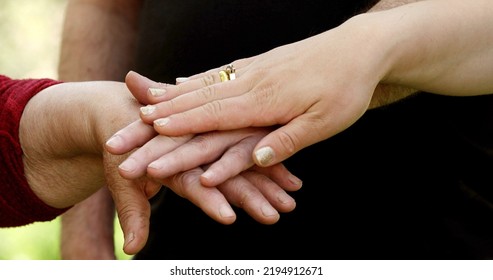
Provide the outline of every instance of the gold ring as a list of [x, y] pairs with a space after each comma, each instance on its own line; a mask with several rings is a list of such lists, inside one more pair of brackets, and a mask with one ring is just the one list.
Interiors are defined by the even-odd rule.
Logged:
[[230, 64], [226, 66], [224, 70], [219, 71], [219, 76], [221, 80], [221, 82], [229, 81], [230, 80], [234, 80], [236, 77], [235, 73], [235, 69], [232, 64]]

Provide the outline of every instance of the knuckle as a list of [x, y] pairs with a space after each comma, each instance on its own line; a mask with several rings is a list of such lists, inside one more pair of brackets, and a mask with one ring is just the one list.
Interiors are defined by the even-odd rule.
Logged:
[[237, 186], [241, 192], [239, 197], [240, 199], [239, 204], [243, 206], [248, 205], [249, 205], [254, 201], [255, 201], [256, 194], [252, 189], [243, 187], [245, 185], [241, 184], [237, 185]]
[[248, 167], [253, 164], [253, 160], [250, 154], [251, 150], [247, 150], [240, 146], [235, 146], [230, 148], [227, 152], [228, 157], [229, 157], [232, 162], [232, 163], [241, 162], [246, 162], [246, 166], [244, 167]]
[[296, 152], [297, 146], [299, 142], [299, 137], [295, 137], [288, 133], [284, 131], [281, 131], [278, 136], [279, 141], [285, 152], [290, 155]]
[[213, 74], [212, 73], [207, 75], [206, 75], [201, 78], [202, 85], [203, 87], [207, 87], [212, 85], [219, 81], [219, 77], [215, 77], [219, 75]]
[[136, 210], [139, 208], [135, 206], [137, 205], [135, 205], [131, 203], [119, 207], [118, 212], [118, 216], [122, 223], [129, 223], [130, 220], [138, 220], [145, 221], [146, 219], [146, 213], [142, 211]]
[[[252, 89], [250, 93], [246, 96], [251, 99], [252, 104], [255, 104], [255, 108], [260, 110], [256, 113], [259, 114], [259, 119], [271, 119], [272, 112], [272, 108], [278, 108], [279, 104], [278, 99], [280, 98], [278, 94], [274, 94], [279, 91], [279, 87], [277, 84], [268, 82], [268, 84], [263, 84]], [[276, 121], [280, 121], [283, 123], [287, 122], [284, 120], [274, 120]], [[279, 115], [284, 116], [284, 113]]]
[[197, 91], [197, 95], [201, 98], [206, 101], [213, 100], [216, 92], [214, 87], [210, 86], [207, 86], [202, 88]]
[[249, 171], [242, 173], [249, 182], [253, 185], [257, 186], [257, 188], [262, 188], [268, 185], [273, 183], [268, 177], [264, 175], [257, 172]]
[[200, 134], [201, 135], [197, 135], [189, 141], [189, 145], [190, 144], [194, 146], [199, 150], [205, 152], [209, 151], [211, 149], [212, 145], [210, 141], [210, 134], [208, 134], [209, 136], [204, 135]]
[[221, 123], [222, 119], [221, 117], [222, 107], [221, 102], [218, 100], [214, 100], [216, 101], [209, 102], [203, 105], [202, 108], [203, 109], [205, 114], [217, 122], [213, 122], [214, 126], [213, 129], [209, 130], [214, 130], [218, 129], [218, 123]]
[[154, 153], [155, 155], [154, 147], [149, 147], [149, 145], [145, 145], [140, 148], [138, 148], [137, 152], [130, 156], [129, 159], [133, 159], [136, 162], [140, 164], [143, 161], [149, 161], [149, 160], [154, 158], [155, 157]]
[[[176, 103], [175, 99], [172, 99], [164, 103], [160, 104], [158, 104], [159, 107], [157, 108], [161, 111], [166, 112], [167, 109], [170, 113], [174, 113], [176, 112], [175, 110], [177, 106], [176, 107]], [[164, 104], [167, 107], [163, 108], [159, 108], [160, 106], [164, 107]]]
[[195, 173], [196, 172], [183, 172], [176, 178], [178, 181], [179, 187], [180, 185], [181, 192], [180, 192], [182, 197], [189, 198], [191, 193], [192, 193], [194, 188], [194, 183], [195, 185], [197, 181], [197, 177]]

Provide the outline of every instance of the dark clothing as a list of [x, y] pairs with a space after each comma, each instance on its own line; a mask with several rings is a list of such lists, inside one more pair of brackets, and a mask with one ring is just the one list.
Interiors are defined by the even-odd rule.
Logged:
[[[140, 259], [493, 259], [493, 113], [493, 95], [473, 97], [450, 97], [422, 93], [389, 106], [369, 111], [349, 129], [329, 139], [302, 150], [284, 162], [291, 172], [303, 180], [303, 189], [292, 194], [298, 204], [294, 212], [283, 214], [276, 225], [260, 225], [239, 208], [237, 221], [232, 225], [221, 225], [205, 215], [199, 208], [168, 190], [162, 193], [155, 202], [160, 205], [152, 213], [150, 239], [145, 249], [134, 258]], [[374, 1], [230, 1], [145, 1], [138, 72], [157, 80], [174, 84], [175, 77], [186, 76], [229, 63], [235, 59], [255, 55], [275, 47], [308, 37], [336, 26], [352, 15], [366, 10]]]

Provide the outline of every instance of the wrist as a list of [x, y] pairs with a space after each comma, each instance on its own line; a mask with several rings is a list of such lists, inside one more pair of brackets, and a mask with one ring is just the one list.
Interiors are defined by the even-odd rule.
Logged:
[[356, 70], [361, 73], [356, 76], [361, 76], [367, 83], [372, 84], [376, 87], [387, 78], [397, 60], [399, 50], [398, 45], [399, 38], [393, 34], [391, 29], [380, 14], [382, 12], [365, 13], [354, 16], [345, 22], [338, 28], [345, 37], [349, 37], [352, 42], [347, 45], [354, 50], [350, 52], [359, 58]]
[[412, 87], [411, 77], [415, 71], [419, 71], [418, 67], [424, 58], [423, 46], [419, 45], [427, 41], [423, 36], [422, 28], [426, 28], [418, 22], [418, 18], [412, 15], [416, 13], [415, 4], [407, 5], [391, 9], [360, 14], [347, 21], [348, 25], [353, 27], [362, 29], [361, 32], [365, 32], [369, 34], [366, 39], [366, 42], [360, 42], [367, 51], [357, 55], [364, 55], [367, 60], [367, 64], [371, 66], [368, 74], [377, 78], [377, 84], [386, 84], [407, 87]]
[[19, 131], [19, 136], [24, 155], [23, 160], [26, 179], [34, 193], [44, 202], [48, 205], [57, 208], [64, 208], [69, 207], [79, 202], [104, 185], [104, 176], [102, 162], [101, 149], [94, 136], [94, 113], [95, 108], [90, 91], [86, 83], [64, 83], [47, 88], [31, 99], [24, 110]]

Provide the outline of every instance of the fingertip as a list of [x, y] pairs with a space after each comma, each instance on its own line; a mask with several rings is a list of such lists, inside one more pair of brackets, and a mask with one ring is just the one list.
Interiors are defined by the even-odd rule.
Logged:
[[276, 223], [280, 216], [277, 210], [268, 203], [266, 204], [265, 204], [261, 207], [261, 211], [264, 217], [265, 217], [270, 221], [276, 221]]
[[127, 85], [127, 88], [129, 88], [129, 90], [133, 90], [138, 83], [137, 84], [138, 79], [145, 78], [145, 77], [134, 71], [130, 70], [126, 75], [124, 80]]
[[221, 222], [223, 224], [228, 225], [234, 223], [236, 219], [236, 215], [234, 211], [229, 204], [225, 204], [219, 207], [219, 222]]
[[115, 134], [108, 139], [105, 144], [105, 148], [109, 153], [113, 154], [118, 155], [122, 153], [122, 151], [121, 151], [124, 146], [124, 142], [121, 136], [117, 134]]
[[215, 187], [221, 183], [223, 182], [216, 182], [215, 180], [215, 176], [212, 172], [208, 171], [205, 171], [204, 173], [200, 175], [200, 182], [203, 186], [208, 187]]
[[139, 223], [135, 223], [131, 225], [130, 224], [122, 225], [124, 242], [123, 243], [123, 251], [128, 255], [134, 255], [138, 253], [144, 247], [147, 242], [147, 239], [149, 235], [149, 218], [145, 219], [139, 219]]
[[147, 242], [147, 237], [145, 237], [141, 235], [140, 236], [134, 233], [135, 232], [131, 232], [127, 235], [124, 235], [124, 240], [123, 251], [128, 255], [134, 255], [138, 253], [144, 247]]
[[159, 100], [166, 94], [167, 90], [164, 88], [150, 87], [147, 92], [147, 93], [152, 99]]
[[168, 125], [170, 121], [170, 118], [168, 117], [164, 117], [166, 118], [161, 118], [153, 120], [152, 122], [154, 130], [159, 134], [164, 135], [175, 136], [177, 135], [172, 132], [174, 132], [172, 128], [171, 130]]
[[125, 76], [124, 82], [125, 81], [126, 83], [129, 78], [130, 80], [132, 76], [136, 74], [137, 73], [132, 70], [131, 70], [130, 71], [129, 70]]
[[296, 191], [302, 188], [303, 184], [303, 181], [294, 175], [292, 174], [291, 173], [288, 177], [288, 179], [291, 183], [293, 187], [292, 189], [289, 189], [289, 191]]
[[262, 167], [267, 167], [272, 165], [275, 164], [275, 153], [273, 149], [269, 146], [266, 146], [259, 148], [254, 151], [254, 160], [256, 164]]
[[132, 243], [135, 239], [135, 234], [132, 232], [129, 233], [124, 235], [124, 241], [123, 250], [128, 254], [132, 254], [133, 249], [131, 246]]
[[177, 85], [178, 85], [185, 82], [189, 81], [191, 79], [188, 77], [178, 77], [177, 79], [176, 77], [176, 81], [175, 79]]
[[276, 211], [277, 214], [275, 215], [264, 216], [262, 220], [259, 220], [257, 221], [265, 225], [272, 225], [276, 223], [280, 220], [280, 214]]
[[123, 161], [118, 167], [118, 171], [119, 173], [123, 178], [133, 180], [131, 179], [136, 179], [144, 175], [145, 175], [145, 166], [144, 168], [139, 166], [139, 164], [135, 159], [130, 157]]
[[283, 191], [278, 194], [277, 199], [279, 203], [277, 205], [277, 210], [283, 213], [285, 213], [293, 211], [296, 207], [296, 203], [295, 199]]

